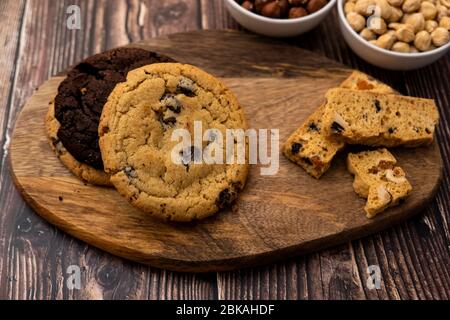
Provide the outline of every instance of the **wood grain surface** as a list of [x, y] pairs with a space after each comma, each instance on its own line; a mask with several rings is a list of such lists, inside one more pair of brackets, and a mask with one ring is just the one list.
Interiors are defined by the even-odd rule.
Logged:
[[[0, 182], [0, 298], [41, 299], [76, 299], [99, 298], [138, 299], [231, 299], [448, 299], [450, 295], [449, 246], [450, 166], [448, 160], [444, 161], [443, 182], [434, 201], [417, 217], [373, 236], [341, 245], [331, 249], [266, 266], [229, 272], [198, 274], [186, 274], [156, 269], [120, 259], [89, 246], [59, 231], [37, 216], [24, 202], [12, 183], [7, 158], [7, 152], [13, 124], [26, 99], [32, 95], [34, 89], [46, 80], [84, 57], [106, 49], [164, 34], [189, 30], [238, 28], [223, 8], [221, 0], [181, 1], [117, 1], [115, 6], [108, 5], [109, 1], [89, 1], [8, 0], [0, 2], [0, 16], [3, 22], [0, 34], [0, 98], [1, 161]], [[435, 99], [440, 110], [441, 122], [437, 133], [443, 160], [450, 156], [448, 123], [450, 119], [449, 99], [450, 75], [450, 59], [448, 55], [433, 65], [413, 72], [391, 72], [370, 66], [354, 55], [336, 31], [337, 16], [335, 11], [321, 26], [308, 34], [284, 41], [318, 53], [368, 73], [384, 81], [404, 94]], [[82, 30], [69, 30], [64, 27], [67, 16], [66, 9], [71, 3], [81, 6]], [[82, 271], [82, 289], [70, 289], [64, 284], [68, 276], [66, 272], [69, 265], [79, 265]], [[380, 266], [382, 281], [380, 290], [370, 289], [366, 286], [368, 265]]]
[[[442, 177], [442, 162], [437, 144], [428, 147], [415, 149], [398, 149], [393, 152], [399, 163], [406, 171], [414, 189], [406, 203], [391, 209], [373, 219], [367, 219], [363, 210], [365, 201], [357, 196], [352, 187], [353, 179], [346, 169], [344, 153], [335, 159], [332, 167], [320, 181], [312, 178], [303, 170], [280, 155], [277, 149], [268, 150], [279, 164], [276, 174], [263, 176], [260, 171], [262, 166], [252, 165], [246, 187], [232, 207], [208, 219], [188, 224], [164, 223], [132, 207], [114, 190], [85, 184], [70, 173], [60, 162], [49, 147], [43, 123], [50, 102], [54, 99], [59, 84], [65, 77], [53, 77], [40, 86], [24, 106], [15, 125], [10, 148], [11, 167], [15, 183], [27, 202], [44, 218], [70, 234], [104, 250], [135, 261], [170, 270], [200, 272], [222, 271], [264, 264], [337, 244], [364, 236], [387, 227], [419, 212], [433, 199]], [[173, 34], [144, 41], [132, 45], [173, 56], [177, 61], [194, 64], [221, 78], [231, 88], [244, 108], [249, 128], [278, 130], [281, 144], [323, 101], [326, 91], [337, 86], [351, 73], [351, 69], [308, 51], [243, 32], [202, 30]], [[252, 61], [252, 52], [258, 52], [258, 61]]]

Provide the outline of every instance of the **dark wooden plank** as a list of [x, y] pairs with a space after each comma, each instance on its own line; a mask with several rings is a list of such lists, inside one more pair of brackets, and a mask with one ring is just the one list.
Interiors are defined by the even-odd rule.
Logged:
[[[0, 177], [1, 185], [0, 200], [2, 207], [0, 222], [0, 299], [22, 298], [55, 299], [119, 298], [154, 299], [204, 299], [217, 297], [215, 274], [197, 275], [168, 272], [147, 267], [120, 259], [88, 246], [66, 235], [43, 221], [24, 203], [11, 182], [8, 162], [2, 162]], [[155, 26], [156, 1], [119, 1], [115, 7], [104, 1], [21, 1], [8, 0], [1, 2], [0, 8], [9, 8], [6, 13], [8, 29], [2, 29], [1, 37], [8, 37], [7, 55], [2, 55], [2, 64], [6, 60], [9, 68], [16, 67], [8, 74], [6, 69], [0, 71], [1, 83], [10, 83], [8, 78], [13, 79], [13, 90], [0, 88], [8, 94], [9, 104], [2, 106], [0, 113], [2, 121], [2, 146], [10, 133], [12, 124], [23, 104], [37, 86], [50, 76], [63, 70], [88, 55], [147, 36], [153, 32], [161, 33], [181, 31], [187, 28], [197, 28], [196, 1], [172, 1], [172, 5], [177, 4], [184, 9], [166, 21], [166, 16], [161, 17]], [[69, 4], [80, 4], [82, 17], [82, 30], [71, 30], [65, 29], [66, 9]], [[67, 269], [69, 265], [79, 265], [82, 271], [82, 290], [68, 289], [65, 282], [68, 278]], [[152, 7], [147, 16], [142, 13], [144, 6]], [[183, 25], [176, 24], [178, 20], [185, 21]], [[20, 49], [16, 45], [20, 38]], [[10, 64], [17, 57], [15, 64]]]
[[[424, 213], [410, 221], [374, 236], [331, 249], [283, 263], [277, 264], [278, 269], [274, 271], [270, 267], [247, 269], [245, 275], [241, 272], [219, 273], [218, 278], [219, 297], [226, 298], [247, 299], [267, 297], [275, 287], [278, 295], [292, 299], [302, 298], [307, 299], [335, 298], [354, 299], [446, 299], [450, 296], [449, 257], [448, 252], [449, 244], [449, 177], [450, 165], [447, 160], [442, 186], [436, 198]], [[290, 43], [313, 51], [368, 73], [392, 86], [403, 94], [425, 97], [436, 99], [442, 118], [437, 134], [444, 159], [448, 159], [450, 152], [448, 134], [450, 116], [448, 96], [450, 59], [449, 55], [433, 65], [418, 71], [404, 73], [384, 70], [368, 64], [351, 52], [340, 33], [336, 33], [337, 14], [335, 9], [327, 20], [313, 31], [293, 39], [285, 40]], [[367, 268], [370, 264], [380, 266], [382, 277], [381, 287], [378, 291], [366, 288]], [[214, 1], [218, 9], [213, 6], [209, 7], [208, 16], [215, 16], [216, 20], [204, 26], [213, 28], [218, 25], [222, 27], [234, 27], [227, 16], [223, 17], [214, 10], [220, 10], [220, 5]], [[261, 283], [266, 283], [263, 287], [263, 294], [249, 294], [253, 288], [261, 288]], [[246, 278], [255, 279], [250, 287]], [[278, 270], [292, 270], [287, 273]]]

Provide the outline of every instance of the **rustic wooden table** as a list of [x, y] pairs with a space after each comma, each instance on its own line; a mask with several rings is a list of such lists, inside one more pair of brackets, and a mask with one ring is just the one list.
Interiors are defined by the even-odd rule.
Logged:
[[[185, 30], [239, 28], [225, 10], [221, 0], [127, 0], [84, 0], [62, 1], [38, 0], [1, 0], [0, 5], [0, 20], [2, 24], [0, 35], [0, 133], [2, 148], [0, 152], [0, 299], [87, 299], [91, 298], [120, 299], [450, 299], [449, 225], [450, 188], [450, 141], [449, 136], [450, 106], [450, 55], [422, 70], [405, 73], [386, 71], [369, 65], [352, 53], [337, 30], [337, 16], [335, 11], [318, 29], [298, 38], [286, 40], [293, 45], [308, 49], [368, 73], [386, 82], [404, 94], [435, 99], [440, 109], [441, 121], [437, 133], [445, 166], [444, 179], [437, 196], [428, 209], [410, 221], [372, 236], [323, 251], [271, 265], [231, 272], [204, 274], [185, 274], [156, 269], [127, 261], [110, 255], [66, 235], [37, 216], [26, 204], [15, 189], [9, 173], [8, 152], [9, 139], [17, 115], [26, 100], [43, 81], [81, 59], [94, 53], [142, 39]], [[81, 30], [66, 29], [67, 7], [75, 3], [81, 7]], [[71, 288], [66, 285], [68, 266], [81, 266], [81, 289]], [[382, 280], [380, 289], [370, 289], [366, 286], [369, 265], [379, 266]]]

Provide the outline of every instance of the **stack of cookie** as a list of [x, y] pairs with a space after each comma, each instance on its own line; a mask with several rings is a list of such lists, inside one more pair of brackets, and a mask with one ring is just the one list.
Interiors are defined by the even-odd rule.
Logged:
[[[335, 155], [347, 144], [355, 144], [373, 147], [416, 147], [432, 143], [439, 116], [434, 100], [400, 96], [391, 88], [355, 70], [338, 88], [329, 90], [326, 95], [326, 103], [319, 107], [287, 140], [283, 146], [283, 153], [287, 158], [301, 166], [312, 176], [318, 179], [328, 170]], [[353, 186], [357, 194], [368, 199], [365, 210], [370, 219], [387, 208], [396, 205], [408, 196], [412, 189], [401, 168], [395, 166], [396, 160], [388, 150], [384, 148], [355, 154], [349, 153], [347, 160], [348, 169], [355, 177]]]
[[[207, 164], [196, 161], [194, 147], [180, 151], [181, 164], [173, 162], [172, 152], [176, 143], [171, 138], [175, 130], [183, 129], [192, 134], [195, 121], [200, 121], [204, 130], [213, 129], [224, 133], [226, 129], [246, 129], [246, 123], [243, 111], [234, 95], [217, 79], [196, 67], [177, 63], [169, 57], [138, 48], [120, 48], [90, 57], [73, 68], [58, 88], [58, 94], [50, 105], [46, 120], [47, 133], [52, 147], [60, 159], [77, 177], [90, 184], [115, 187], [132, 205], [155, 216], [172, 221], [189, 221], [206, 217], [229, 205], [245, 185], [249, 164]], [[204, 148], [211, 142], [205, 141]]]

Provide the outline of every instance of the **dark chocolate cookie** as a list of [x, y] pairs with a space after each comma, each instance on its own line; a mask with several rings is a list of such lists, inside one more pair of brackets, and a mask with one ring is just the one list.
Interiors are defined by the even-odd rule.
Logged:
[[174, 60], [166, 56], [138, 48], [119, 48], [92, 56], [75, 66], [60, 85], [55, 100], [55, 118], [61, 123], [57, 133], [58, 139], [67, 150], [75, 159], [96, 169], [102, 170], [103, 166], [98, 141], [98, 128], [100, 116], [104, 105], [117, 83], [125, 81], [128, 72], [136, 68], [154, 63], [169, 62], [174, 62]]

